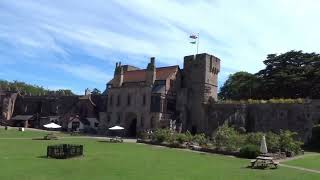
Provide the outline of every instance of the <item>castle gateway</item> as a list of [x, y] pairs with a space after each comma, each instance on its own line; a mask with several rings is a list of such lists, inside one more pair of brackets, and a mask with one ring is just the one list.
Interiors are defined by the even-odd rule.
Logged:
[[184, 68], [180, 70], [179, 66], [155, 67], [155, 58], [152, 57], [146, 69], [140, 69], [136, 67], [128, 65], [121, 65], [121, 63], [116, 63], [113, 79], [107, 83], [107, 95], [108, 99], [107, 106], [107, 115], [106, 119], [103, 123], [106, 128], [115, 125], [119, 125], [125, 127], [127, 136], [136, 136], [137, 132], [151, 129], [168, 127], [173, 125], [183, 131], [188, 130], [194, 133], [201, 132], [205, 132], [207, 127], [204, 123], [204, 119], [206, 115], [204, 105], [208, 103], [210, 99], [217, 100], [217, 80], [220, 67], [220, 59], [214, 56], [204, 53], [184, 57]]

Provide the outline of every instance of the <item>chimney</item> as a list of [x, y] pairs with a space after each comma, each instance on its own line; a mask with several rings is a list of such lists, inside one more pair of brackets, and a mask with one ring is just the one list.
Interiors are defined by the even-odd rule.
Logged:
[[149, 85], [153, 85], [154, 81], [155, 83], [156, 77], [156, 72], [155, 61], [155, 57], [151, 57], [150, 60], [150, 62], [147, 67], [146, 74], [146, 83]]
[[114, 79], [113, 86], [116, 87], [121, 87], [123, 82], [123, 67], [121, 66], [121, 62], [118, 62], [117, 61], [116, 66], [114, 73]]

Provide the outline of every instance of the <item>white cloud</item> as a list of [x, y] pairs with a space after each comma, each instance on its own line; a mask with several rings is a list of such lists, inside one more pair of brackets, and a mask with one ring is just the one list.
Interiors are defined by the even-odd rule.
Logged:
[[60, 69], [73, 75], [82, 79], [93, 82], [100, 83], [106, 83], [106, 80], [111, 79], [111, 76], [94, 66], [82, 64], [78, 65], [60, 64], [58, 66], [58, 63], [55, 67]]
[[147, 56], [156, 56], [161, 63], [170, 65], [182, 62], [183, 56], [195, 53], [195, 47], [189, 44], [188, 35], [193, 32], [200, 32], [200, 52], [206, 52], [215, 55], [221, 59], [222, 70], [230, 69], [226, 72], [221, 72], [221, 78], [227, 77], [228, 73], [238, 70], [243, 70], [251, 72], [255, 72], [264, 67], [262, 61], [268, 53], [281, 53], [293, 49], [308, 51], [319, 51], [318, 44], [320, 40], [320, 24], [316, 22], [320, 17], [320, 1], [312, 0], [301, 1], [297, 0], [242, 1], [230, 0], [224, 0], [174, 1], [170, 0], [152, 1], [147, 0], [115, 1], [111, 0], [107, 2], [98, 0], [86, 1], [71, 0], [67, 1], [39, 1], [29, 0], [16, 2], [16, 1], [5, 0], [0, 2], [0, 40], [13, 45], [27, 56], [39, 56], [46, 60], [43, 51], [50, 52], [68, 61], [57, 67], [82, 79], [103, 83], [112, 77], [113, 67], [107, 72], [99, 70], [95, 62], [84, 62], [85, 60], [73, 57], [70, 52], [77, 50], [84, 54], [104, 60], [111, 65], [115, 61], [119, 61], [118, 57], [128, 56], [127, 62], [136, 65], [148, 61]]

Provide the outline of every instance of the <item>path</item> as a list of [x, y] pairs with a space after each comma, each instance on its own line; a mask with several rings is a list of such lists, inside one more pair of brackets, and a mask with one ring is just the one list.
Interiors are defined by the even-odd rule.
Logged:
[[320, 174], [320, 171], [318, 170], [309, 169], [301, 167], [294, 166], [283, 164], [279, 164], [279, 166], [290, 168], [300, 170], [309, 172], [316, 173]]
[[279, 162], [285, 162], [298, 159], [303, 158], [309, 156], [319, 155], [319, 153], [307, 153], [309, 154], [300, 155], [293, 157], [279, 160]]
[[286, 162], [289, 161], [303, 158], [309, 156], [311, 156], [320, 155], [316, 153], [309, 153], [307, 154], [301, 155], [293, 157], [280, 160], [278, 161], [280, 162], [279, 166], [295, 169], [304, 171], [309, 172], [316, 173], [320, 174], [320, 171], [318, 170], [311, 169], [295, 166], [284, 164], [282, 164], [282, 162]]

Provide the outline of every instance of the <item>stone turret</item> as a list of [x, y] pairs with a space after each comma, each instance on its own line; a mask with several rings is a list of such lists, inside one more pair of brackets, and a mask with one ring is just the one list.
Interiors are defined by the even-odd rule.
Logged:
[[153, 85], [156, 79], [156, 72], [155, 61], [155, 57], [151, 57], [150, 60], [150, 62], [147, 67], [146, 74], [146, 84], [149, 85]]
[[205, 105], [209, 103], [211, 99], [217, 100], [217, 96], [218, 84], [217, 80], [220, 69], [220, 59], [214, 56], [204, 53], [202, 54], [198, 54], [195, 56], [193, 55], [184, 57], [184, 80], [183, 84], [187, 90], [187, 107], [190, 111], [188, 128], [194, 133], [201, 132], [206, 132], [207, 125], [206, 123], [206, 118]]
[[123, 67], [121, 66], [121, 62], [118, 63], [117, 61], [114, 73], [114, 81], [113, 85], [116, 87], [121, 87], [123, 82]]

